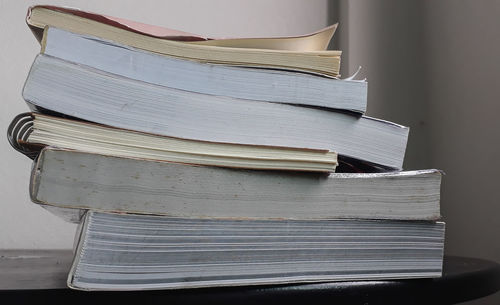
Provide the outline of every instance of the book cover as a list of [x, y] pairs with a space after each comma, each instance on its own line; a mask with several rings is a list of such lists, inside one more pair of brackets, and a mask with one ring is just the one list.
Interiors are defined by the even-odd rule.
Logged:
[[178, 163], [119, 157], [46, 147], [42, 150], [33, 167], [30, 190], [32, 200], [37, 203], [68, 208], [87, 209], [103, 211], [167, 215], [178, 217], [205, 218], [310, 219], [359, 218], [357, 219], [436, 220], [440, 218], [440, 193], [441, 171], [431, 170], [364, 174], [352, 173], [325, 174], [278, 171], [246, 170], [204, 166], [195, 166]]

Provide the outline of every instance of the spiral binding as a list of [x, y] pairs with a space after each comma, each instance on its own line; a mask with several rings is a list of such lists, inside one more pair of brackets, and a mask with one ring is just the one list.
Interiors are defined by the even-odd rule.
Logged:
[[10, 124], [7, 130], [7, 137], [9, 142], [13, 148], [27, 156], [32, 159], [34, 159], [39, 155], [39, 151], [28, 147], [27, 142], [29, 136], [32, 132], [33, 128], [33, 117], [31, 113], [22, 113], [17, 115]]

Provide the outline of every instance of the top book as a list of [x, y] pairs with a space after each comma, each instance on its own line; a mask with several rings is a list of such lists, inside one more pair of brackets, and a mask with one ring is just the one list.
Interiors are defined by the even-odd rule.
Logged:
[[154, 37], [170, 40], [189, 42], [196, 44], [226, 47], [247, 48], [270, 49], [297, 51], [317, 51], [326, 50], [331, 39], [336, 30], [338, 24], [334, 24], [315, 32], [297, 36], [271, 37], [231, 38], [211, 38], [181, 31], [153, 25], [150, 25], [121, 18], [94, 13], [72, 8], [46, 5], [39, 5], [28, 8], [27, 22], [34, 34], [41, 40], [45, 24], [36, 22], [32, 17], [33, 13], [36, 15], [42, 10], [56, 11], [77, 16], [134, 32]]
[[[335, 25], [318, 32], [307, 35], [294, 37], [264, 38], [249, 38], [212, 40], [192, 34], [147, 25], [118, 18], [91, 13], [78, 10], [53, 6], [33, 6], [28, 11], [26, 21], [37, 38], [41, 39], [43, 29], [48, 26], [58, 28], [80, 34], [90, 35], [149, 51], [169, 56], [201, 62], [239, 66], [244, 66], [290, 70], [312, 73], [330, 77], [338, 77], [340, 68], [340, 51], [324, 51], [335, 30]], [[185, 42], [191, 40], [199, 40], [192, 42]]]

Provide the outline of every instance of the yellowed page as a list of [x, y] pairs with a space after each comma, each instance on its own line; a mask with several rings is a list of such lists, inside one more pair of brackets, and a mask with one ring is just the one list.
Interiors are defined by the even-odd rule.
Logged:
[[225, 47], [246, 48], [258, 48], [279, 50], [302, 51], [315, 51], [326, 50], [330, 41], [336, 30], [338, 24], [334, 24], [317, 32], [305, 36], [287, 37], [265, 38], [245, 38], [223, 39], [187, 42], [191, 44], [206, 45]]
[[338, 76], [340, 65], [340, 51], [315, 51], [305, 52], [278, 50], [224, 47], [188, 44], [184, 42], [171, 41], [132, 32], [80, 17], [42, 8], [34, 8], [28, 18], [28, 24], [38, 27], [52, 26], [80, 34], [87, 34], [161, 54], [189, 60], [219, 64], [273, 68], [309, 72], [332, 77]]

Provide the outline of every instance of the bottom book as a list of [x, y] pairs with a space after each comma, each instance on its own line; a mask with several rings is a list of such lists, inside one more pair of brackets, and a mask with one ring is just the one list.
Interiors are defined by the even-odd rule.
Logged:
[[160, 216], [104, 213], [88, 211], [82, 221], [74, 260], [68, 279], [68, 285], [72, 288], [83, 290], [131, 290], [209, 287], [351, 280], [396, 279], [440, 277], [442, 270], [445, 225], [441, 222], [372, 220], [305, 220], [191, 219]]

